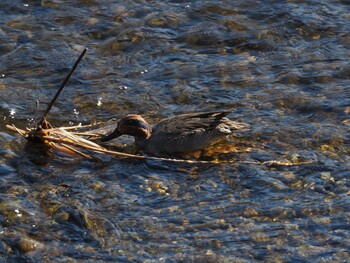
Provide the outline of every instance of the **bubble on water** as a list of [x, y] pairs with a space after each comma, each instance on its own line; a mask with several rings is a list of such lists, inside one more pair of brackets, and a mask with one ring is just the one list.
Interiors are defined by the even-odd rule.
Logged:
[[14, 116], [16, 113], [15, 109], [10, 109], [9, 113], [11, 118], [14, 118]]
[[17, 209], [14, 210], [18, 217], [22, 217], [22, 213], [19, 213], [21, 212]]
[[128, 87], [124, 85], [121, 85], [117, 87], [121, 90], [127, 90], [128, 88]]
[[148, 72], [148, 70], [146, 69], [142, 71], [141, 70], [141, 74], [149, 73]]
[[102, 106], [102, 98], [100, 98], [102, 97], [98, 98], [97, 103], [97, 105], [98, 107]]
[[29, 7], [29, 4], [23, 4], [24, 7]]
[[0, 77], [3, 78], [5, 77], [5, 74], [0, 74]]
[[29, 118], [28, 120], [27, 118], [27, 122], [30, 124], [36, 123], [37, 119], [31, 118]]
[[78, 115], [79, 113], [75, 108], [73, 111], [73, 114]]

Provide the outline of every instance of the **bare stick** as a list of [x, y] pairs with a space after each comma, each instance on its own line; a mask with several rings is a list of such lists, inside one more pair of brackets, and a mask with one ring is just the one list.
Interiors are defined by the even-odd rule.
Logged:
[[70, 71], [66, 77], [63, 81], [61, 85], [57, 91], [55, 95], [49, 104], [42, 118], [38, 123], [38, 126], [45, 122], [46, 118], [54, 103], [57, 99], [63, 89], [69, 80], [71, 76], [77, 67], [81, 60], [85, 54], [87, 50], [87, 48], [85, 48], [82, 52], [78, 58]]

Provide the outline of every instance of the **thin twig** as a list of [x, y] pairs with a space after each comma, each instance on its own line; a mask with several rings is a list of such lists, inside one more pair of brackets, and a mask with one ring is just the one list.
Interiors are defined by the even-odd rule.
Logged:
[[85, 144], [92, 147], [99, 148], [104, 148], [99, 145], [93, 142], [79, 136], [76, 136], [73, 134], [64, 130], [59, 131], [61, 132], [53, 132], [55, 133], [59, 136], [63, 136], [62, 135], [66, 137], [72, 141], [75, 141], [80, 143]]
[[14, 126], [16, 125], [11, 124], [13, 125], [6, 125], [6, 128], [10, 129], [17, 132], [18, 133], [22, 136], [25, 136], [26, 132], [25, 130], [20, 129], [16, 127]]
[[36, 125], [41, 126], [44, 121], [46, 120], [47, 116], [53, 105], [56, 100], [69, 80], [71, 76], [77, 67], [81, 60], [85, 54], [87, 50], [87, 48], [85, 48], [82, 52], [78, 58], [70, 71], [66, 77], [63, 81], [61, 85], [57, 91], [55, 95], [49, 104], [42, 118], [38, 123], [38, 124]]
[[87, 133], [81, 132], [72, 132], [74, 135], [79, 136], [95, 137], [102, 137], [101, 135], [97, 134], [90, 133], [86, 132]]
[[61, 145], [69, 150], [74, 152], [79, 155], [83, 156], [83, 157], [91, 160], [94, 159], [93, 157], [82, 152], [66, 144], [63, 144]]
[[22, 131], [18, 129], [13, 125], [13, 128], [23, 137], [25, 137], [25, 133], [22, 132]]
[[68, 130], [77, 129], [88, 128], [92, 127], [97, 126], [104, 123], [105, 122], [97, 122], [99, 123], [85, 125], [81, 125], [71, 126], [63, 127], [55, 128], [47, 129], [48, 131], [57, 130]]

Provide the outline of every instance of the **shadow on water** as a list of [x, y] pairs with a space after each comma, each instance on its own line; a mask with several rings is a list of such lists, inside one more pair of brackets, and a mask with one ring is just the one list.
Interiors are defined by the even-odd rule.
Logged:
[[[346, 261], [349, 257], [349, 169], [350, 94], [349, 83], [349, 27], [346, 1], [220, 1], [216, 3], [208, 1], [128, 1], [121, 3], [106, 1], [76, 1], [64, 4], [59, 1], [43, 1], [35, 3], [5, 1], [0, 11], [0, 93], [2, 98], [0, 105], [0, 256], [10, 262], [66, 261], [167, 262], [300, 261]], [[152, 125], [166, 117], [186, 112], [235, 109], [229, 118], [250, 124], [250, 130], [222, 142], [191, 158], [205, 160], [212, 158], [237, 161], [232, 163], [193, 165], [151, 160], [121, 159], [99, 155], [100, 161], [94, 162], [23, 144], [23, 139], [5, 128], [6, 123], [22, 128], [33, 126], [35, 116], [40, 116], [79, 53], [86, 46], [90, 50], [49, 114], [50, 123], [57, 127], [105, 121], [132, 113], [142, 114]], [[310, 163], [291, 166], [255, 164], [272, 160]], [[131, 141], [122, 137], [117, 144], [118, 149], [132, 150]], [[39, 110], [35, 109], [35, 100], [40, 101]]]

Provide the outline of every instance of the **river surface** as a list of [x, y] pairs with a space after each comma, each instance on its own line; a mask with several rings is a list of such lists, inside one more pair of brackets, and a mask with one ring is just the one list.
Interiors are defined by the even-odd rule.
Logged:
[[[31, 1], [2, 0], [0, 6], [0, 262], [323, 262], [347, 262], [350, 257], [350, 65], [350, 2], [346, 0], [224, 1], [159, 1], [53, 0]], [[86, 46], [89, 50], [47, 118], [56, 127], [98, 122], [132, 113], [141, 114], [152, 124], [166, 117], [186, 112], [218, 110], [232, 110], [230, 118], [251, 125], [249, 130], [221, 142], [218, 153], [214, 148], [192, 159], [215, 159], [232, 161], [218, 165], [176, 163], [152, 160], [140, 160], [101, 156], [97, 162], [57, 153], [44, 155], [37, 145], [27, 145], [22, 137], [5, 126], [14, 123], [18, 128], [33, 127], [76, 59]], [[267, 161], [274, 161], [293, 165], [262, 165]], [[132, 142], [122, 138], [120, 144], [128, 148]]]

